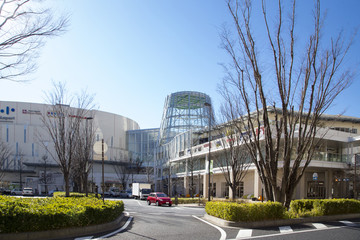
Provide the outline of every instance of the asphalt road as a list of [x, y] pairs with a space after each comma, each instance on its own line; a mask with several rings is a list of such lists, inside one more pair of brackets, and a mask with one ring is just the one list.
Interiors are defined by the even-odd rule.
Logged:
[[125, 211], [129, 214], [128, 221], [120, 228], [115, 232], [108, 232], [93, 236], [89, 236], [82, 238], [76, 240], [95, 239], [104, 239], [117, 240], [121, 239], [132, 240], [159, 240], [164, 239], [169, 240], [186, 239], [205, 240], [214, 239], [218, 240], [247, 239], [296, 239], [336, 240], [343, 239], [356, 240], [360, 239], [360, 219], [356, 219], [321, 223], [311, 223], [289, 226], [265, 228], [251, 229], [231, 228], [219, 227], [203, 220], [202, 217], [205, 213], [204, 208], [193, 207], [175, 206], [170, 207], [166, 206], [159, 207], [154, 205], [148, 206], [146, 201], [135, 200], [131, 199], [124, 199], [125, 207]]

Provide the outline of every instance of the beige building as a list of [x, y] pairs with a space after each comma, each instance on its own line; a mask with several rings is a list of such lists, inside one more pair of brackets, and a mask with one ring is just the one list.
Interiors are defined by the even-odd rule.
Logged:
[[[8, 146], [11, 152], [10, 157], [1, 162], [1, 172], [3, 176], [0, 180], [0, 186], [10, 188], [31, 187], [41, 193], [45, 192], [43, 177], [46, 170], [47, 179], [48, 191], [54, 189], [64, 190], [63, 176], [56, 160], [51, 158], [44, 147], [45, 145], [49, 150], [54, 152], [54, 145], [51, 141], [41, 119], [41, 116], [53, 117], [54, 113], [51, 110], [51, 105], [33, 103], [0, 101], [0, 140]], [[115, 166], [120, 162], [128, 161], [129, 157], [129, 153], [127, 149], [126, 134], [127, 130], [135, 130], [139, 129], [138, 123], [133, 120], [126, 117], [106, 112], [93, 110], [91, 114], [95, 117], [88, 119], [84, 119], [81, 121], [91, 121], [96, 130], [95, 135], [95, 141], [100, 142], [103, 138], [107, 149], [105, 156], [105, 183], [107, 187], [116, 186], [120, 185], [119, 175], [115, 172]], [[89, 177], [89, 181], [92, 182], [100, 188], [102, 180], [101, 154], [94, 152], [93, 159], [94, 167]], [[45, 163], [44, 156], [48, 157]], [[137, 179], [138, 175], [134, 179], [141, 182]]]
[[[310, 198], [329, 198], [352, 197], [354, 193], [354, 180], [355, 154], [360, 153], [360, 118], [327, 115], [323, 115], [322, 120], [324, 127], [319, 130], [319, 137], [322, 133], [326, 133], [322, 143], [322, 147], [316, 150], [312, 160], [298, 186], [294, 195], [294, 199]], [[207, 136], [207, 132], [199, 133], [186, 132], [178, 135], [169, 143], [158, 150], [157, 155], [155, 181], [157, 190], [168, 191], [169, 179], [167, 176], [171, 176], [170, 186], [171, 186], [170, 194], [178, 193], [186, 195], [190, 193], [190, 187], [192, 180], [195, 187], [194, 193], [208, 197], [208, 166], [209, 144], [207, 140], [203, 143], [190, 147], [189, 142], [194, 142], [194, 138], [201, 138], [201, 135]], [[251, 163], [247, 173], [235, 194], [238, 197], [258, 197], [262, 195], [262, 185], [255, 165]], [[230, 197], [232, 193], [225, 180], [222, 170], [214, 166], [211, 176], [210, 184], [212, 191], [211, 196], [218, 198]], [[219, 137], [215, 140], [211, 141], [211, 152], [212, 160], [214, 155], [223, 151], [223, 147], [219, 142]], [[197, 162], [189, 168], [192, 159]]]

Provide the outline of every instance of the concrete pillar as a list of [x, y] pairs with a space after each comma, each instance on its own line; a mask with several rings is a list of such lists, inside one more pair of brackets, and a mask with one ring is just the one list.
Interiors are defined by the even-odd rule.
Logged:
[[254, 174], [254, 196], [257, 197], [261, 195], [261, 188], [260, 183], [261, 183], [258, 171], [255, 167]]
[[329, 170], [325, 172], [326, 189], [326, 198], [332, 199], [333, 198], [332, 194], [333, 190], [333, 171], [329, 169]]
[[209, 166], [208, 155], [206, 155], [205, 164], [205, 175], [203, 177], [203, 194], [204, 198], [208, 199], [208, 189], [209, 185], [208, 176], [209, 172], [208, 171]]
[[188, 159], [186, 160], [185, 169], [184, 183], [183, 187], [184, 185], [184, 193], [185, 195], [189, 194], [189, 184], [190, 180], [189, 182], [188, 171]]
[[300, 180], [299, 184], [298, 185], [299, 191], [299, 195], [297, 196], [295, 196], [299, 199], [305, 199], [306, 197], [306, 174], [304, 174]]
[[[229, 185], [229, 199], [234, 199], [235, 195], [235, 193], [233, 192], [231, 187]], [[230, 175], [230, 182], [233, 182], [234, 178], [232, 172]], [[231, 168], [230, 171], [232, 171]]]

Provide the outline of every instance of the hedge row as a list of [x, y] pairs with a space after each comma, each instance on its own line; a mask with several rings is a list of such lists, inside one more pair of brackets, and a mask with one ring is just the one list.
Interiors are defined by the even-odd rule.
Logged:
[[321, 216], [343, 214], [360, 213], [360, 201], [352, 199], [335, 199], [313, 200], [303, 199], [305, 200], [295, 200], [291, 202], [289, 212], [284, 208], [281, 203], [274, 202], [258, 203], [240, 203], [218, 202], [207, 202], [205, 208], [207, 214], [229, 221], [244, 222], [271, 220], [305, 217]]
[[285, 212], [284, 208], [281, 203], [274, 202], [258, 203], [242, 203], [218, 202], [207, 202], [205, 208], [206, 213], [210, 215], [230, 221], [242, 221], [247, 222], [268, 220], [283, 219], [285, 216], [284, 212]]
[[[179, 198], [177, 199], [178, 203], [179, 204], [184, 204], [199, 203], [199, 198]], [[200, 198], [200, 202], [201, 204], [205, 204], [206, 200], [204, 198]], [[175, 203], [175, 198], [171, 198], [171, 199], [173, 203], [174, 205]]]
[[105, 201], [105, 203], [98, 199], [94, 198], [88, 198], [84, 197], [80, 198], [65, 198], [61, 197], [51, 198], [18, 198], [7, 196], [0, 196], [0, 233], [36, 231], [50, 230], [71, 227], [81, 227], [96, 224], [100, 224], [112, 221], [121, 215], [124, 209], [124, 205], [122, 201]]
[[293, 200], [290, 205], [289, 215], [294, 218], [299, 217], [323, 216], [330, 215], [344, 214], [355, 213], [360, 213], [360, 201], [353, 199], [325, 199], [321, 200], [317, 199], [315, 200]]

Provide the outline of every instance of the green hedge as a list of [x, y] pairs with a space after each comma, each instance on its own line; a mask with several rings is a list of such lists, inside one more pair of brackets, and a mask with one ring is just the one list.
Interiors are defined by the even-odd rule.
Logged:
[[206, 213], [210, 215], [230, 221], [242, 221], [246, 222], [257, 221], [270, 220], [281, 219], [285, 218], [285, 210], [282, 204], [276, 202], [256, 203], [242, 203], [216, 202], [207, 202], [205, 208]]
[[122, 201], [105, 201], [105, 205], [101, 200], [95, 198], [85, 197], [80, 198], [76, 197], [65, 198], [61, 197], [49, 198], [19, 198], [7, 196], [0, 196], [0, 233], [39, 231], [65, 228], [70, 227], [81, 227], [96, 224], [106, 223], [114, 220], [121, 215], [124, 209], [124, 205]]
[[[184, 204], [199, 203], [199, 198], [178, 198], [178, 204]], [[206, 200], [204, 198], [200, 198], [200, 202], [201, 204], [205, 204]], [[175, 203], [175, 198], [171, 198], [171, 199], [173, 203], [174, 205]]]
[[352, 199], [325, 199], [321, 200], [317, 199], [318, 200], [295, 200], [291, 202], [290, 206], [289, 215], [294, 218], [295, 217], [300, 217], [321, 216], [332, 215], [343, 214], [356, 213], [360, 213], [360, 201]]

